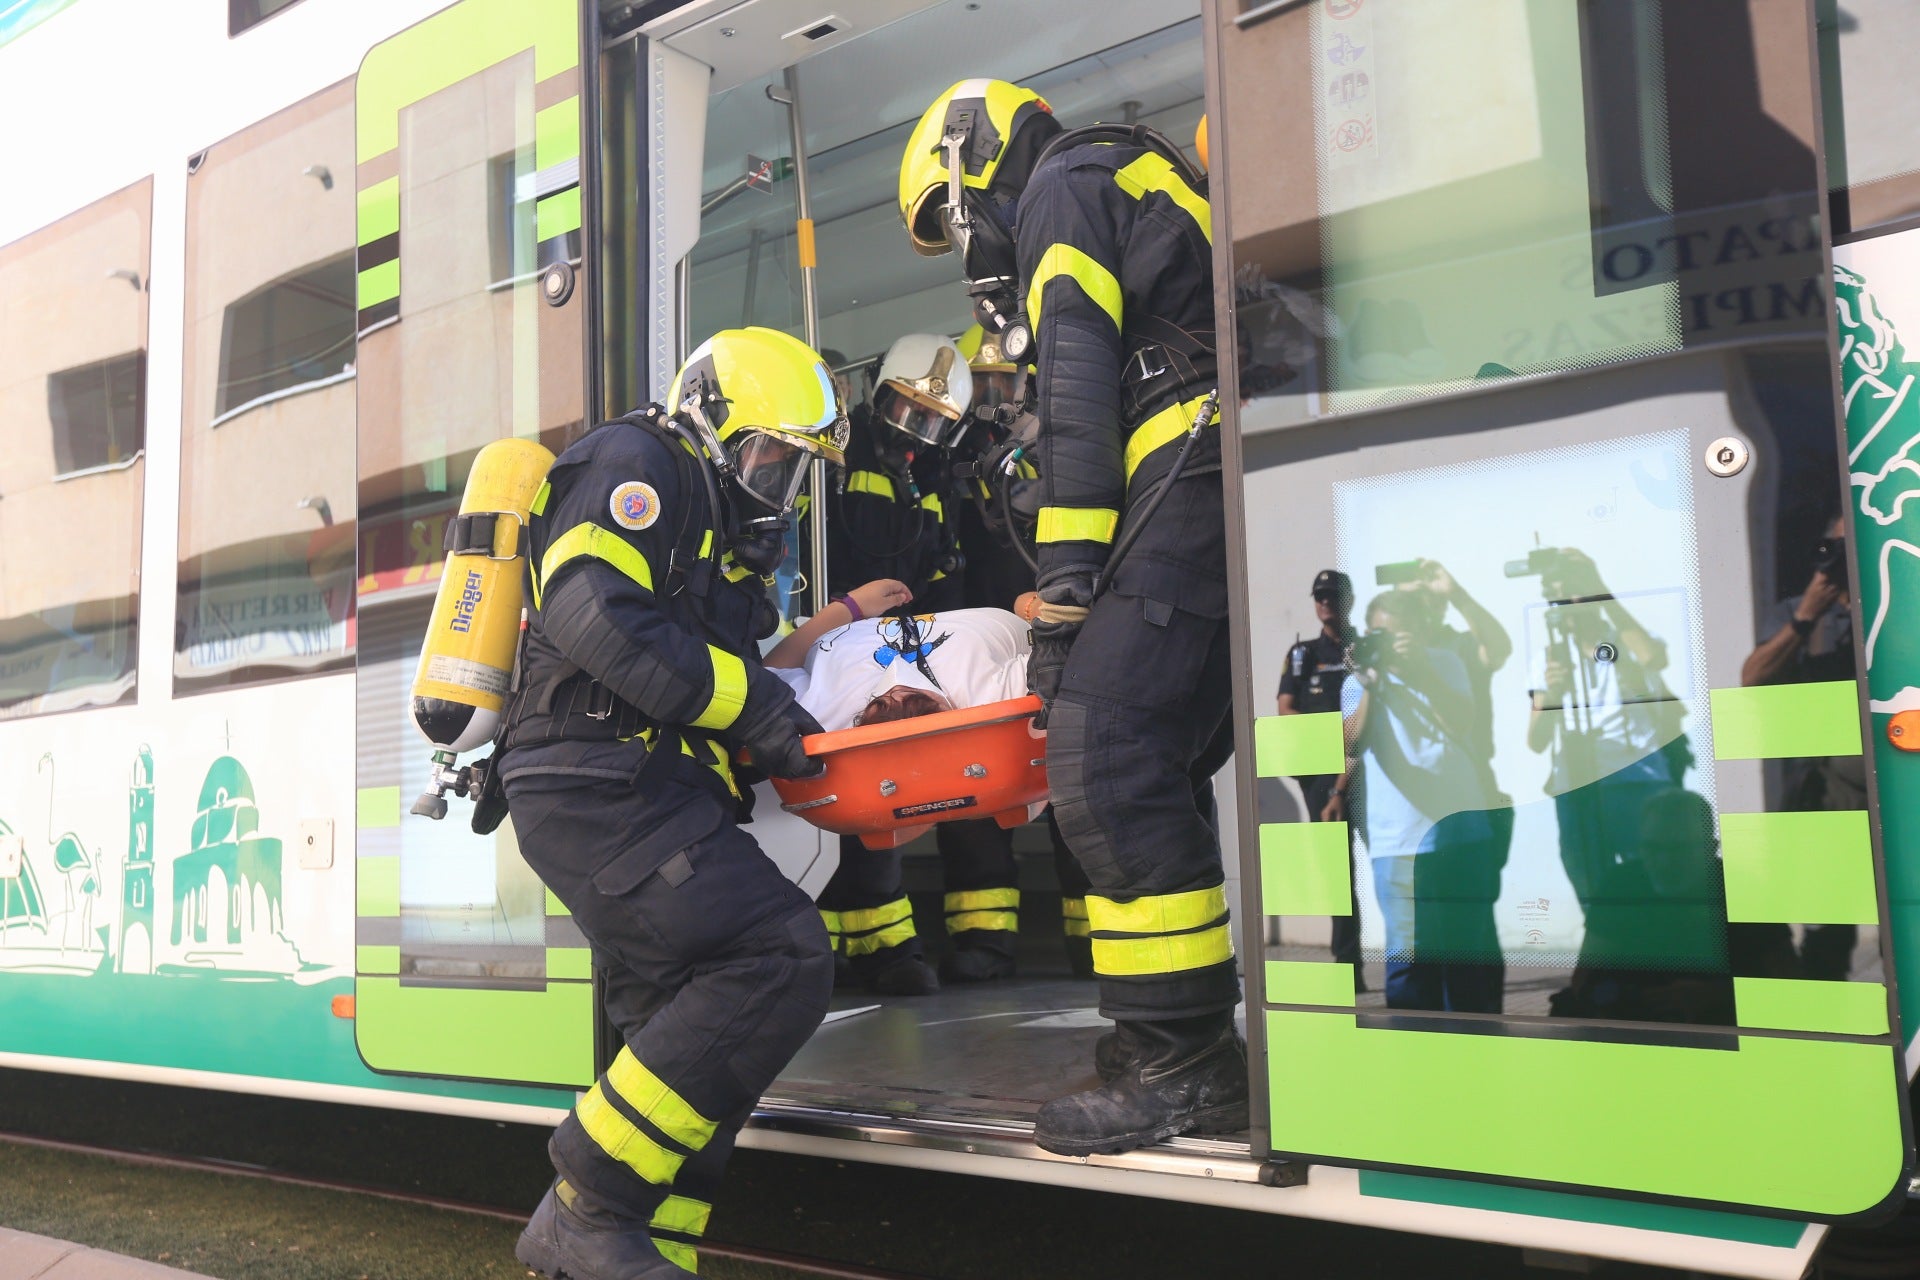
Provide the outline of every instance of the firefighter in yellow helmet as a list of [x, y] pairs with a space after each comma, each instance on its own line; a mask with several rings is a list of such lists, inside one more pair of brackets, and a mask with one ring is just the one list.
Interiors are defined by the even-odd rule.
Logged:
[[1118, 1025], [1095, 1051], [1105, 1086], [1052, 1101], [1037, 1116], [1036, 1141], [1069, 1156], [1126, 1150], [1184, 1132], [1237, 1130], [1248, 1122], [1245, 1052], [1233, 1019], [1240, 998], [1209, 779], [1231, 752], [1226, 563], [1218, 433], [1210, 428], [1215, 368], [1211, 226], [1205, 179], [1173, 144], [1143, 126], [1095, 126], [1065, 134], [1037, 93], [999, 80], [963, 80], [934, 101], [911, 133], [901, 167], [898, 204], [916, 252], [956, 254], [978, 319], [1011, 359], [1036, 362], [1039, 597], [1029, 684], [1045, 699], [1053, 808], [1072, 851], [1093, 885], [1087, 904], [1102, 1011]]
[[749, 1108], [821, 1022], [832, 988], [832, 953], [818, 913], [740, 827], [751, 792], [734, 761], [744, 750], [756, 771], [790, 777], [816, 772], [799, 739], [820, 728], [760, 661], [758, 642], [778, 624], [765, 590], [809, 462], [842, 459], [847, 424], [824, 363], [804, 344], [775, 330], [723, 330], [695, 350], [676, 378], [666, 404], [597, 427], [557, 458], [528, 521], [530, 600], [520, 690], [509, 710], [497, 762], [522, 853], [588, 938], [603, 976], [606, 1011], [625, 1041], [616, 1059], [556, 1131], [549, 1148], [558, 1176], [519, 1241], [517, 1257], [541, 1275], [582, 1280], [685, 1275], [691, 1269], [719, 1178]]

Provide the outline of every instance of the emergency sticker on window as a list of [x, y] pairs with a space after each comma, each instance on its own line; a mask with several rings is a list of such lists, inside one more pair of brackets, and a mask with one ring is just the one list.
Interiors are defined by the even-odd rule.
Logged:
[[630, 481], [617, 486], [613, 491], [610, 502], [611, 516], [617, 524], [628, 530], [643, 530], [652, 526], [660, 515], [660, 500], [654, 488], [644, 482]]

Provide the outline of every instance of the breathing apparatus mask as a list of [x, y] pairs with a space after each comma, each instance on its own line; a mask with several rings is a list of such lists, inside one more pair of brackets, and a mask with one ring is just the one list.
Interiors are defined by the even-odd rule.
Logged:
[[763, 577], [774, 572], [784, 558], [791, 516], [815, 458], [842, 463], [850, 427], [843, 411], [829, 427], [816, 435], [777, 426], [741, 423], [727, 429], [731, 404], [703, 381], [696, 382], [682, 401], [680, 414], [691, 428], [725, 496], [724, 513], [717, 513], [716, 528], [723, 530], [728, 549], [738, 564]]
[[947, 242], [961, 259], [963, 276], [975, 319], [986, 333], [995, 337], [1014, 360], [1028, 358], [1034, 341], [1018, 295], [1018, 266], [1014, 238], [1001, 209], [988, 191], [965, 186], [964, 154], [973, 130], [972, 112], [958, 111], [941, 140], [947, 171], [947, 197], [938, 214]]

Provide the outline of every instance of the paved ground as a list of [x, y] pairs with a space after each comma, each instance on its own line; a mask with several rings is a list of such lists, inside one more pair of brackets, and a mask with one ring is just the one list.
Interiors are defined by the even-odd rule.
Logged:
[[192, 1273], [43, 1236], [0, 1228], [0, 1280], [202, 1280]]

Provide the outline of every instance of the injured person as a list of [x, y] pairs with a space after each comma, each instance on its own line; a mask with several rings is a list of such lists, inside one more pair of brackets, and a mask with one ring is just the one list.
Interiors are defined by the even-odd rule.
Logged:
[[1029, 625], [1012, 611], [977, 607], [919, 615], [889, 614], [911, 603], [912, 592], [898, 580], [877, 580], [835, 600], [780, 641], [765, 657], [765, 666], [791, 685], [800, 704], [829, 732], [1020, 698], [1028, 694], [1026, 666], [1031, 646]]

